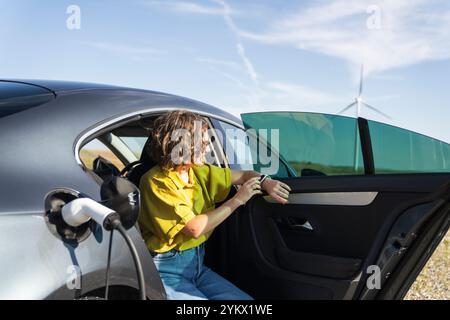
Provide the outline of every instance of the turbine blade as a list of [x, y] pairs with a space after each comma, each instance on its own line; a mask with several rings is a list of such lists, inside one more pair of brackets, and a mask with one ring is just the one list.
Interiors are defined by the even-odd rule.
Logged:
[[341, 114], [353, 107], [355, 104], [356, 106], [356, 102], [354, 102], [352, 103], [343, 109], [339, 112], [336, 114]]
[[386, 114], [374, 107], [364, 102], [362, 102], [363, 105], [375, 112], [391, 120], [392, 120], [392, 116], [391, 118], [390, 116]]

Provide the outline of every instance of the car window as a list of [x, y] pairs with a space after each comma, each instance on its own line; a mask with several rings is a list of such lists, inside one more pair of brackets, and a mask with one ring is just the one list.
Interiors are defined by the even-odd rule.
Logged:
[[0, 81], [0, 118], [8, 116], [47, 103], [55, 98], [53, 94], [49, 90], [36, 86], [18, 82]]
[[79, 155], [82, 162], [87, 169], [93, 170], [93, 163], [95, 159], [99, 156], [109, 161], [120, 171], [126, 166], [124, 164], [110, 149], [97, 139], [95, 139], [84, 145], [80, 151]]
[[[346, 117], [331, 115], [312, 113], [288, 112], [265, 112], [263, 113], [253, 113], [241, 114], [246, 129], [253, 129], [259, 140], [266, 139], [271, 149], [279, 153], [279, 158], [284, 159], [297, 176], [326, 175], [364, 175], [364, 166], [358, 131], [357, 120]], [[252, 151], [257, 163], [262, 163], [262, 169], [266, 160], [266, 150], [261, 150], [258, 146], [258, 152]], [[273, 175], [281, 178], [288, 177], [288, 174], [281, 165], [277, 170]]]
[[215, 128], [216, 134], [224, 150], [224, 152], [231, 169], [236, 170], [254, 170], [251, 151], [247, 141], [248, 138], [244, 130], [225, 122], [216, 120], [212, 120], [213, 125]]
[[379, 174], [396, 173], [445, 172], [450, 172], [450, 145], [444, 142], [410, 131], [389, 125], [373, 121], [368, 121], [370, 132], [374, 159], [375, 173]]
[[[118, 128], [111, 132], [118, 137], [122, 143], [124, 143], [129, 150], [134, 154], [137, 159], [140, 159], [145, 146], [149, 138], [151, 130], [142, 128], [139, 122], [138, 123], [130, 124], [126, 126]], [[215, 157], [207, 157], [207, 163], [217, 164]]]
[[120, 136], [118, 137], [122, 140], [138, 159], [140, 159], [143, 150], [146, 142], [147, 142], [148, 138], [148, 136]]
[[[258, 161], [258, 157], [256, 157], [257, 147], [255, 144], [250, 143], [251, 139], [247, 132], [238, 127], [222, 121], [214, 120], [213, 124], [218, 134], [219, 139], [222, 145], [231, 169], [236, 170], [253, 170], [261, 172], [262, 167], [263, 165]], [[276, 175], [287, 176], [292, 176], [294, 172], [289, 167], [287, 163], [281, 159]]]

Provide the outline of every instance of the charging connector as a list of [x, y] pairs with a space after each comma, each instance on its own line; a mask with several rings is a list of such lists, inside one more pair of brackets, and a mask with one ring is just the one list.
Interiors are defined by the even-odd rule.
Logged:
[[65, 222], [69, 225], [73, 227], [77, 227], [85, 223], [91, 219], [91, 218], [107, 230], [112, 230], [111, 223], [112, 221], [118, 219], [120, 222], [120, 216], [113, 210], [89, 198], [78, 198], [66, 204], [62, 209], [62, 215]]
[[[64, 205], [62, 209], [62, 217], [67, 224], [73, 227], [77, 227], [87, 222], [92, 219], [102, 226], [107, 230], [118, 230], [126, 242], [128, 246], [134, 262], [137, 274], [140, 296], [142, 300], [146, 299], [144, 276], [138, 253], [132, 240], [123, 226], [120, 220], [120, 215], [113, 210], [89, 198], [78, 198]], [[111, 252], [110, 251], [108, 255], [109, 257]]]

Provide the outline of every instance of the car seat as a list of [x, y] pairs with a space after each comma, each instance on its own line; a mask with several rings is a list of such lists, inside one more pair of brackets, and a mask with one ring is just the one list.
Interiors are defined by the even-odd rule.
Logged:
[[140, 180], [144, 174], [157, 164], [152, 160], [150, 156], [151, 138], [148, 138], [145, 144], [141, 155], [140, 160], [134, 163], [129, 171], [128, 176], [128, 180], [130, 181], [138, 187], [139, 187]]

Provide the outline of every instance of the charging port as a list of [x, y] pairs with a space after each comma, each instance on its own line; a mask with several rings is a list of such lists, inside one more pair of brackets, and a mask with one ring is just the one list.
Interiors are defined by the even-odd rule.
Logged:
[[47, 226], [53, 235], [64, 241], [74, 242], [72, 241], [80, 242], [87, 238], [95, 227], [95, 222], [91, 220], [79, 226], [75, 227], [68, 225], [63, 219], [61, 210], [64, 205], [75, 199], [81, 198], [84, 196], [76, 191], [66, 188], [60, 188], [52, 191], [47, 194], [44, 201], [45, 203], [45, 218]]

